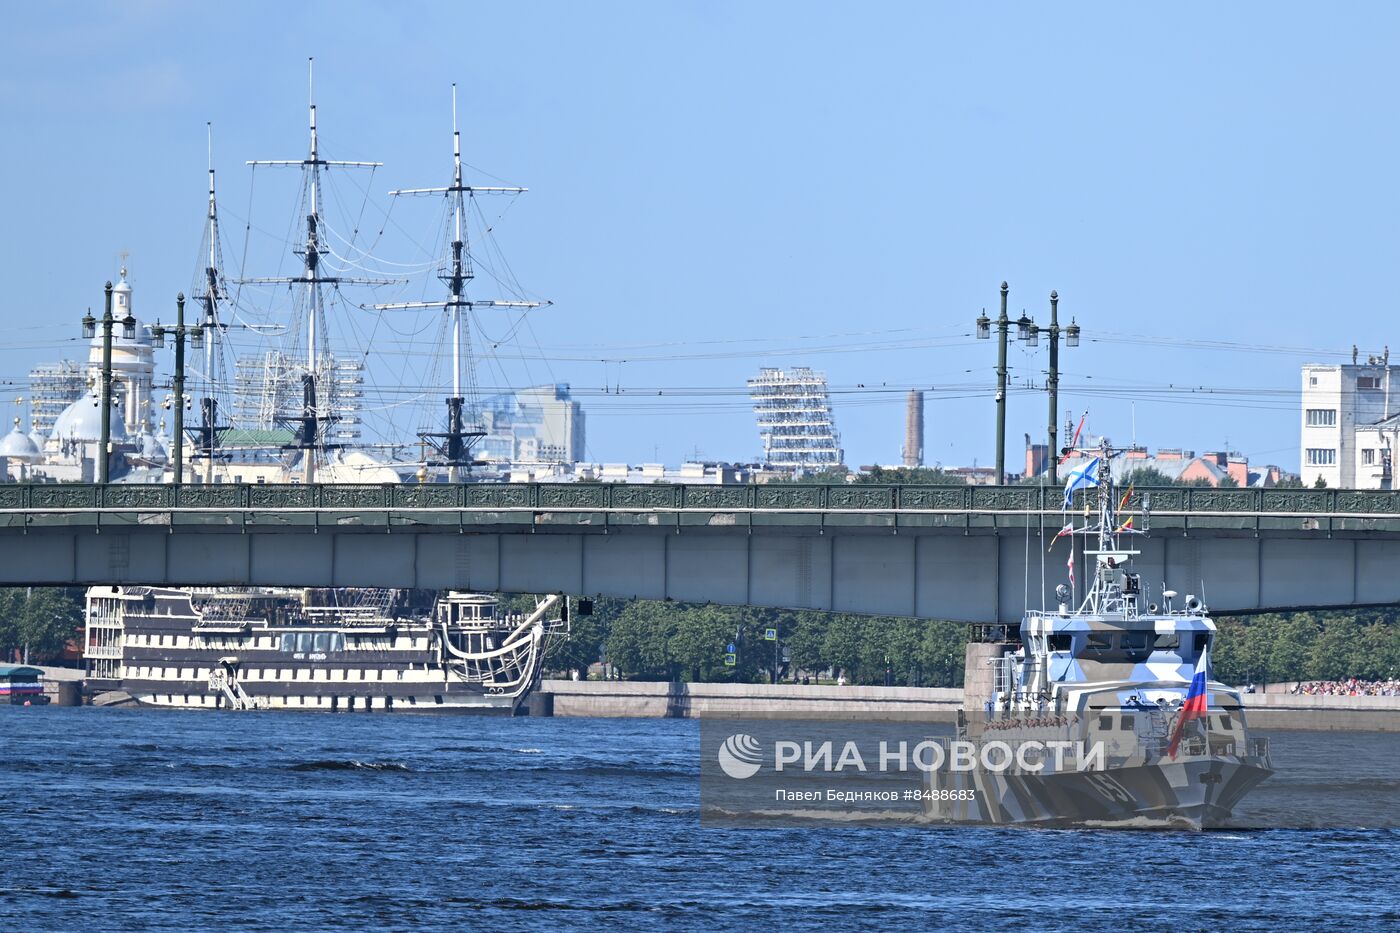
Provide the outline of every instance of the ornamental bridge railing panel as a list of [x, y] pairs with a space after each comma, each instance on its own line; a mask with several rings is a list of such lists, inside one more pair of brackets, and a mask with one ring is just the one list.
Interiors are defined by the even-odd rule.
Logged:
[[[1045, 526], [1063, 521], [1063, 492], [1058, 488], [1035, 486], [937, 486], [774, 484], [744, 485], [617, 484], [593, 483], [367, 484], [343, 485], [257, 484], [0, 484], [0, 526], [97, 524], [121, 516], [127, 523], [295, 525], [299, 524], [482, 525], [532, 524], [605, 525], [883, 527], [990, 529]], [[1141, 529], [1143, 508], [1149, 510], [1151, 531], [1400, 531], [1400, 491], [1285, 488], [1136, 487], [1123, 491], [1122, 516]], [[1068, 511], [1081, 516], [1098, 491], [1076, 490]]]

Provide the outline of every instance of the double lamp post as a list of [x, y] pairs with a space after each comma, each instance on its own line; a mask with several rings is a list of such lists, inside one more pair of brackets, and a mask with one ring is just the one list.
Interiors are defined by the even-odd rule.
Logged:
[[[101, 389], [100, 448], [97, 481], [102, 484], [108, 483], [111, 454], [110, 425], [112, 406], [112, 344], [114, 327], [118, 323], [122, 324], [122, 336], [128, 341], [136, 338], [136, 320], [129, 309], [120, 323], [114, 318], [112, 309], [113, 285], [109, 280], [105, 286], [105, 312], [100, 322], [88, 312], [82, 320], [82, 332], [85, 339], [94, 339], [98, 324], [102, 327], [103, 343], [101, 373]], [[174, 412], [173, 454], [174, 462], [174, 483], [182, 483], [184, 387], [184, 350], [187, 337], [192, 349], [202, 349], [204, 337], [203, 328], [197, 324], [188, 328], [184, 322], [184, 294], [177, 295], [177, 324], [173, 327], [164, 327], [158, 322], [152, 326], [151, 333], [156, 347], [164, 347], [166, 334], [175, 339]]]
[[1007, 351], [1008, 336], [1013, 323], [1016, 328], [1016, 339], [1031, 347], [1038, 347], [1041, 333], [1046, 334], [1049, 351], [1049, 367], [1047, 383], [1049, 406], [1047, 458], [1050, 484], [1057, 484], [1058, 446], [1057, 418], [1059, 367], [1059, 340], [1063, 333], [1067, 347], [1078, 347], [1081, 328], [1073, 321], [1063, 330], [1058, 323], [1058, 295], [1056, 291], [1050, 292], [1050, 325], [1043, 329], [1024, 313], [1014, 322], [1009, 319], [1007, 309], [1009, 286], [1003, 281], [1000, 288], [1000, 314], [994, 322], [983, 312], [976, 320], [976, 339], [989, 339], [994, 323], [998, 336], [997, 391], [996, 395], [997, 415], [996, 478], [997, 485], [1005, 484], [1005, 446]]

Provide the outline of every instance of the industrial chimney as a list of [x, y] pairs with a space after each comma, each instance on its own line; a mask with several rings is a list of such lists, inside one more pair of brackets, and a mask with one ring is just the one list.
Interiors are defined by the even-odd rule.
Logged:
[[924, 396], [922, 391], [912, 390], [908, 393], [907, 404], [905, 440], [903, 451], [903, 466], [910, 468], [922, 467], [924, 458]]

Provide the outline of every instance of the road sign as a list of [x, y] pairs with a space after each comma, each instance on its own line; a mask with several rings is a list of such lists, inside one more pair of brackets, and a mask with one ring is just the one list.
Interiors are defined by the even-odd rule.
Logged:
[[778, 638], [778, 633], [776, 628], [767, 628], [764, 632], [764, 639], [768, 641], [776, 641]]
[[727, 651], [730, 655], [736, 653], [736, 648], [735, 644], [731, 642], [727, 647]]
[[736, 653], [730, 652], [725, 655], [724, 665], [731, 667], [736, 666], [737, 660]]

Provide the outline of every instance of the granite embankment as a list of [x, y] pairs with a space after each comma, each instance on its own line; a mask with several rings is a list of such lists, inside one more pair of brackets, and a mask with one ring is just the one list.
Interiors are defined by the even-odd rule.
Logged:
[[[962, 689], [811, 685], [723, 684], [545, 680], [539, 691], [549, 695], [554, 716], [729, 718], [736, 719], [791, 719], [798, 718], [953, 722], [963, 705]], [[1378, 731], [1400, 732], [1400, 697], [1290, 695], [1282, 694], [1246, 694], [1251, 725], [1258, 728]]]

